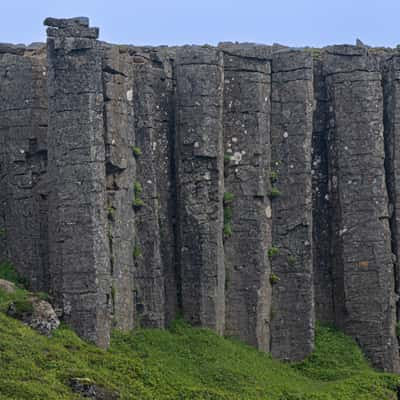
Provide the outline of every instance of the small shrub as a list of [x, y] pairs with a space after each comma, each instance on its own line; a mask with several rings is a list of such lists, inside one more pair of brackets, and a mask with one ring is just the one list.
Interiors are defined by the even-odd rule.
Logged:
[[141, 156], [142, 154], [142, 152], [140, 148], [136, 146], [132, 146], [132, 152], [133, 154], [136, 158]]
[[396, 327], [396, 333], [397, 337], [399, 337], [400, 339], [400, 322], [397, 322]]
[[223, 200], [224, 204], [231, 204], [233, 202], [234, 198], [234, 194], [230, 192], [225, 192], [224, 195]]
[[267, 253], [269, 258], [271, 259], [278, 255], [279, 253], [279, 248], [272, 246], [273, 247], [269, 248]]
[[139, 208], [143, 206], [144, 205], [144, 201], [142, 200], [140, 196], [143, 191], [142, 184], [141, 186], [140, 182], [136, 181], [134, 184], [134, 199], [132, 203], [133, 207], [135, 208]]
[[232, 228], [231, 224], [224, 224], [224, 230], [223, 228], [224, 236], [227, 237], [231, 237], [232, 235]]
[[135, 245], [133, 251], [133, 258], [136, 259], [137, 259], [142, 255], [140, 247], [137, 245]]
[[6, 235], [6, 229], [4, 228], [0, 228], [0, 238], [4, 238]]
[[144, 206], [144, 202], [143, 200], [139, 198], [135, 198], [132, 203], [133, 207], [135, 208], [139, 208], [143, 206]]
[[271, 273], [270, 277], [270, 281], [271, 285], [273, 285], [280, 281], [280, 279], [276, 274], [272, 273]]
[[231, 160], [231, 156], [229, 154], [225, 154], [224, 157], [224, 162], [225, 164], [229, 164]]
[[135, 195], [140, 195], [143, 191], [143, 190], [142, 186], [140, 182], [136, 181], [135, 183], [134, 181], [134, 191]]
[[269, 196], [272, 199], [276, 198], [282, 195], [281, 194], [281, 193], [279, 189], [275, 187], [272, 187], [270, 191]]

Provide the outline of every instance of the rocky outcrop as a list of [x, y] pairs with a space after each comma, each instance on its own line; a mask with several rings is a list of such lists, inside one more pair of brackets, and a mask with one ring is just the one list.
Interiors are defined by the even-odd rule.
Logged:
[[48, 186], [46, 181], [47, 159], [47, 126], [48, 122], [47, 105], [47, 69], [45, 45], [28, 47], [0, 45], [0, 200], [2, 205], [0, 215], [0, 258], [4, 259], [9, 258], [19, 269], [21, 273], [30, 283], [32, 290], [49, 290], [49, 277], [47, 227], [47, 208]]
[[224, 182], [225, 192], [223, 201], [224, 211], [224, 230], [226, 310], [226, 325], [225, 334], [235, 336], [265, 351], [270, 350], [271, 286], [270, 282], [271, 268], [267, 252], [271, 245], [271, 208], [269, 196], [270, 132], [271, 102], [271, 68], [269, 60], [265, 56], [257, 58], [256, 50], [264, 50], [255, 48], [251, 59], [240, 46], [224, 48]]
[[102, 80], [102, 47], [97, 40], [96, 29], [87, 27], [87, 24], [73, 21], [67, 23], [52, 20], [48, 33], [48, 59], [49, 76], [48, 80], [49, 106], [48, 150], [49, 155], [48, 176], [50, 192], [49, 205], [49, 256], [51, 268], [51, 287], [58, 305], [62, 310], [64, 319], [76, 329], [78, 333], [101, 346], [107, 346], [109, 342], [111, 287], [109, 244], [107, 240], [106, 201], [106, 175], [104, 135], [104, 98]]
[[56, 313], [51, 304], [47, 301], [40, 298], [33, 294], [29, 294], [26, 299], [12, 301], [8, 307], [7, 314], [12, 317], [20, 320], [43, 335], [50, 336], [53, 331], [59, 327], [60, 321], [56, 314]]
[[312, 351], [314, 340], [314, 299], [312, 265], [312, 213], [311, 174], [311, 150], [313, 111], [313, 66], [311, 53], [296, 51], [280, 51], [272, 56], [272, 87], [271, 148], [272, 152], [271, 167], [273, 183], [270, 193], [272, 200], [272, 247], [270, 253], [272, 264], [272, 279], [273, 285], [272, 306], [273, 314], [271, 330], [271, 351], [276, 357], [289, 360], [301, 360]]
[[222, 53], [215, 49], [194, 46], [180, 48], [177, 53], [176, 66], [176, 89], [177, 103], [176, 118], [177, 142], [176, 146], [177, 166], [177, 183], [179, 212], [178, 216], [179, 226], [178, 248], [179, 254], [182, 310], [184, 315], [191, 323], [215, 329], [219, 333], [223, 333], [225, 320], [225, 275], [223, 242], [222, 238], [223, 228], [223, 125], [222, 121], [223, 109], [223, 83], [224, 77]]
[[356, 339], [376, 368], [400, 372], [397, 329], [400, 318], [398, 304], [399, 278], [398, 141], [399, 51], [362, 46], [336, 46], [320, 49], [292, 49], [281, 46], [223, 43], [218, 46], [149, 47], [119, 46], [97, 41], [98, 29], [89, 27], [89, 21], [84, 17], [71, 19], [47, 19], [48, 31], [47, 56], [43, 44], [28, 47], [0, 44], [0, 261], [9, 258], [34, 289], [51, 291], [59, 314], [85, 338], [107, 347], [111, 327], [127, 330], [140, 326], [163, 328], [181, 312], [187, 321], [240, 339], [283, 360], [301, 360], [313, 350], [315, 321], [334, 323]]
[[385, 177], [384, 160], [385, 156], [384, 147], [383, 103], [382, 80], [378, 58], [369, 54], [365, 48], [345, 46], [327, 48], [324, 57], [324, 69], [326, 76], [329, 110], [329, 158], [330, 200], [333, 211], [332, 223], [333, 231], [331, 244], [332, 248], [335, 319], [336, 324], [357, 339], [377, 367], [389, 370], [399, 370], [398, 342], [395, 333], [396, 318], [395, 307], [394, 268], [391, 247], [391, 234], [389, 224], [388, 198]]

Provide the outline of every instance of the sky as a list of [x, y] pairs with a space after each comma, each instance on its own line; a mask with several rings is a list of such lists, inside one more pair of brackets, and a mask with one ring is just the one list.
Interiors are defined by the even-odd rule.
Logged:
[[100, 26], [100, 39], [113, 43], [143, 45], [215, 44], [222, 41], [252, 42], [268, 44], [279, 43], [291, 46], [309, 46], [318, 47], [331, 44], [354, 43], [357, 38], [361, 39], [366, 45], [395, 47], [400, 41], [400, 0], [263, 0], [124, 0], [0, 0], [0, 42], [21, 43], [26, 44], [37, 41], [45, 41], [45, 28], [42, 23], [46, 16], [60, 17], [89, 16], [92, 26]]

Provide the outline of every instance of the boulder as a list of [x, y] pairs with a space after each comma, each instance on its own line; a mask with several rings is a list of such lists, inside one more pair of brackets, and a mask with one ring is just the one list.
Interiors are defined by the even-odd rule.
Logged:
[[79, 393], [82, 397], [86, 398], [90, 398], [98, 400], [116, 400], [120, 398], [117, 393], [108, 389], [103, 388], [98, 385], [90, 379], [86, 378], [71, 378], [69, 383], [71, 388], [74, 392]]
[[15, 287], [14, 283], [11, 282], [3, 279], [0, 279], [0, 290], [2, 290], [6, 292], [7, 293], [13, 293], [16, 291], [16, 287]]
[[11, 303], [7, 312], [8, 315], [21, 320], [23, 322], [44, 335], [50, 336], [52, 331], [58, 328], [60, 322], [53, 308], [50, 303], [34, 296], [30, 296], [24, 300], [17, 300]]

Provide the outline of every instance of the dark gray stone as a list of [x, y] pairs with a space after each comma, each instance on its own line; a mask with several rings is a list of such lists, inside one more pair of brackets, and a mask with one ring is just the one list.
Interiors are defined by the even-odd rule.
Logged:
[[328, 49], [323, 58], [323, 65], [327, 84], [329, 107], [329, 170], [331, 203], [333, 208], [332, 229], [332, 254], [334, 285], [335, 317], [337, 325], [356, 339], [376, 367], [388, 371], [399, 371], [399, 355], [395, 327], [396, 321], [394, 287], [394, 271], [391, 249], [391, 234], [389, 226], [388, 199], [385, 179], [384, 156], [383, 98], [381, 76], [377, 58], [369, 54], [366, 48], [343, 46]]
[[47, 71], [45, 53], [41, 52], [34, 55], [21, 56], [13, 52], [0, 55], [0, 199], [1, 203], [0, 224], [0, 262], [9, 259], [23, 277], [29, 281], [32, 290], [49, 290], [49, 284], [47, 226], [47, 185], [46, 180], [47, 158], [47, 124], [48, 120], [47, 105]]
[[272, 204], [272, 248], [270, 252], [272, 264], [272, 273], [271, 280], [273, 284], [271, 335], [271, 352], [273, 356], [286, 360], [301, 360], [313, 350], [314, 342], [314, 305], [312, 263], [312, 215], [311, 168], [311, 149], [313, 118], [313, 61], [310, 53], [297, 51], [281, 51], [273, 54], [272, 69], [271, 162], [271, 173], [275, 174], [275, 181], [271, 190]]
[[233, 53], [238, 49], [230, 49], [230, 53], [224, 53], [224, 91], [225, 203], [224, 242], [226, 277], [226, 335], [235, 336], [264, 351], [269, 351], [270, 337], [270, 321], [271, 289], [270, 280], [271, 268], [266, 249], [271, 248], [271, 204], [268, 196], [269, 184], [270, 151], [271, 71], [269, 60], [255, 58], [249, 59]]
[[329, 122], [328, 117], [328, 105], [325, 78], [323, 74], [323, 68], [321, 60], [317, 58], [314, 61], [314, 100], [315, 104], [313, 130], [312, 152], [312, 195], [313, 203], [312, 207], [313, 219], [313, 272], [315, 303], [315, 309], [316, 319], [323, 323], [334, 323], [334, 309], [332, 268], [330, 248], [331, 236], [331, 231], [332, 205], [329, 199], [328, 149], [328, 126]]
[[109, 46], [104, 49], [103, 68], [104, 112], [105, 146], [107, 183], [107, 204], [108, 232], [110, 267], [112, 279], [111, 288], [111, 310], [114, 326], [120, 329], [129, 330], [134, 327], [134, 285], [133, 281], [134, 267], [133, 251], [135, 242], [135, 218], [132, 203], [134, 192], [133, 188], [136, 174], [136, 164], [133, 149], [135, 139], [134, 124], [134, 111], [132, 98], [133, 78], [133, 67], [128, 56], [119, 52], [117, 47]]
[[223, 127], [222, 122], [223, 100], [223, 60], [221, 52], [208, 47], [193, 47], [181, 47], [177, 52], [176, 67], [177, 102], [176, 117], [177, 141], [177, 175], [179, 218], [178, 227], [179, 231], [178, 242], [180, 269], [182, 308], [184, 317], [193, 324], [212, 328], [221, 334], [224, 330], [225, 299], [224, 295], [225, 281], [224, 258], [222, 234], [223, 228]]
[[83, 337], [104, 347], [109, 343], [111, 297], [112, 299], [109, 248], [107, 234], [105, 149], [104, 138], [104, 106], [102, 76], [102, 50], [100, 44], [93, 40], [92, 48], [84, 48], [77, 52], [69, 52], [55, 46], [55, 39], [50, 37], [48, 41], [49, 80], [49, 185], [50, 190], [49, 213], [49, 251], [51, 270], [52, 289], [58, 306], [62, 309], [64, 319]]

